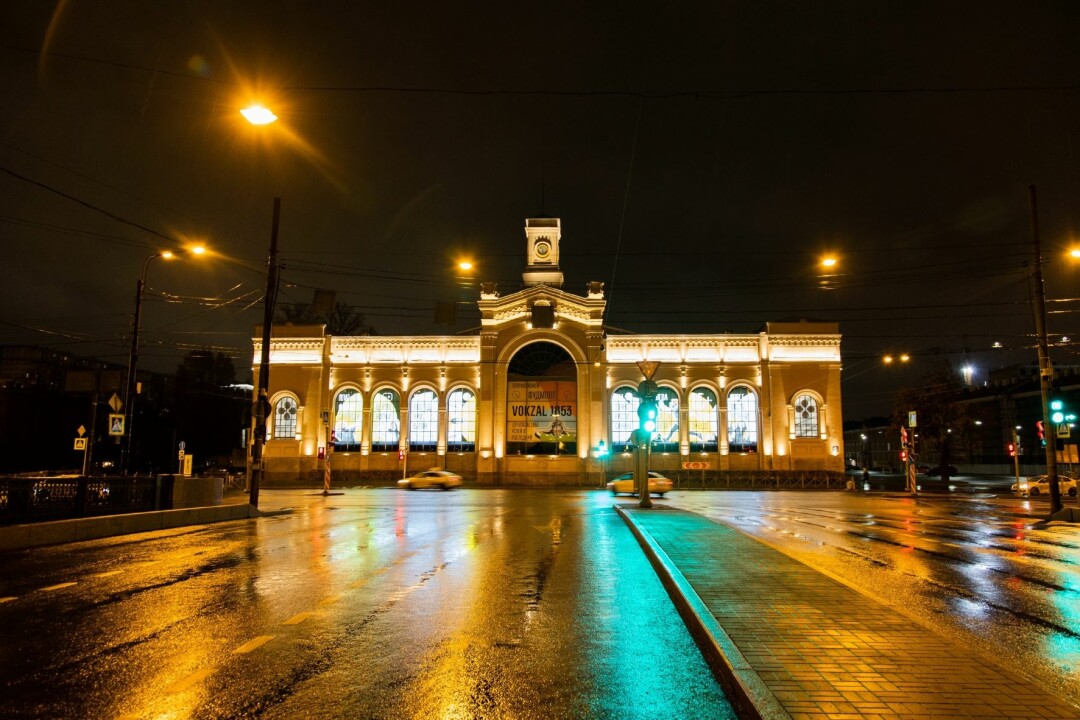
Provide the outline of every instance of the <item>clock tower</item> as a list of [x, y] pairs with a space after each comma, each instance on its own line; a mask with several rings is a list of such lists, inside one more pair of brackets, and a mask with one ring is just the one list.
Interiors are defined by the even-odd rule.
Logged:
[[527, 265], [522, 277], [526, 286], [546, 285], [561, 287], [563, 283], [563, 275], [559, 268], [559, 245], [561, 237], [561, 222], [559, 218], [528, 218], [525, 227], [527, 245], [526, 249]]

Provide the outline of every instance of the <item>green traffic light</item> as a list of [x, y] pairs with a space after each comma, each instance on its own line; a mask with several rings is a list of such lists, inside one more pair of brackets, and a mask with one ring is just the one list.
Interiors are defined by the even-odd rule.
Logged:
[[1055, 399], [1050, 401], [1050, 409], [1054, 411], [1062, 411], [1064, 407], [1063, 405], [1063, 401], [1059, 399]]
[[1051, 418], [1052, 422], [1059, 424], [1063, 423], [1065, 419], [1064, 413], [1059, 410], [1052, 413]]

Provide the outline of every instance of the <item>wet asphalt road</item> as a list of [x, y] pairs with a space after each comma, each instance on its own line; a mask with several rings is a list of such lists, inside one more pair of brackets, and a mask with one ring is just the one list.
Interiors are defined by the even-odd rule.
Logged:
[[1016, 671], [1018, 684], [1030, 677], [1063, 697], [1080, 697], [1080, 524], [1043, 522], [1050, 510], [1047, 498], [1013, 498], [1005, 481], [1003, 491], [966, 494], [927, 494], [914, 498], [900, 494], [825, 492], [685, 492], [673, 494], [672, 503], [732, 525], [805, 563], [830, 574], [947, 635], [976, 648]]
[[604, 492], [500, 490], [409, 493], [393, 489], [358, 489], [327, 498], [296, 491], [263, 491], [261, 507], [295, 506], [288, 515], [0, 554], [0, 717], [9, 718], [435, 718], [607, 718], [733, 717], [733, 713], [643, 555]]

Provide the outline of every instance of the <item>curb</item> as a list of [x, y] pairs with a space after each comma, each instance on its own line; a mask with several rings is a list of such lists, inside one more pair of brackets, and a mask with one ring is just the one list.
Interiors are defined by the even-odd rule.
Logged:
[[0, 550], [16, 550], [174, 528], [178, 527], [252, 518], [281, 514], [277, 512], [261, 512], [247, 503], [234, 504], [83, 518], [0, 527]]
[[635, 523], [628, 512], [618, 505], [613, 508], [624, 520], [638, 541], [711, 669], [728, 696], [739, 717], [748, 720], [791, 720], [791, 716], [742, 654], [683, 575], [650, 535]]

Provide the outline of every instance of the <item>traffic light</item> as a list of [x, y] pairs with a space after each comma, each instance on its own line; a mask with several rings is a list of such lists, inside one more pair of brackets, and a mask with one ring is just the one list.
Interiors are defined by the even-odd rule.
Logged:
[[1046, 442], [1044, 430], [1044, 425], [1042, 420], [1036, 421], [1037, 435], [1039, 440], [1042, 447], [1046, 447]]
[[1012, 443], [1008, 443], [1007, 448], [1008, 453], [1009, 457], [1016, 457], [1017, 452], [1016, 451], [1016, 446]]
[[1062, 424], [1065, 420], [1064, 405], [1062, 400], [1058, 399], [1053, 399], [1050, 401], [1051, 419], [1054, 424]]
[[638, 407], [638, 412], [641, 429], [652, 434], [656, 429], [657, 407], [656, 402], [647, 400], [640, 403]]
[[900, 458], [902, 462], [906, 462], [908, 458], [908, 453], [906, 449], [902, 449], [900, 452]]

